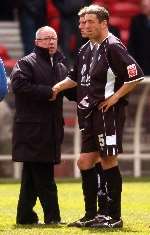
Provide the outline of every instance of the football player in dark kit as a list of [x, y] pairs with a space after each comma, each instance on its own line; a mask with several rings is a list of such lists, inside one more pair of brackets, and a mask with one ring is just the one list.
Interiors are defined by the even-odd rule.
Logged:
[[[105, 184], [106, 184], [104, 175], [103, 170], [100, 163], [100, 157], [98, 161], [98, 162], [95, 163], [91, 169], [85, 170], [81, 170], [82, 182], [82, 186], [84, 198], [85, 210], [85, 216], [82, 218], [74, 222], [69, 224], [68, 226], [75, 226], [80, 227], [86, 222], [92, 219], [96, 216], [97, 213], [104, 215], [105, 214], [107, 209], [106, 204], [107, 199], [106, 194], [106, 189]], [[79, 75], [83, 72], [79, 70], [84, 68], [81, 68], [83, 67], [78, 65], [87, 63], [90, 67], [93, 57], [93, 52], [95, 41], [89, 40], [87, 41], [87, 37], [87, 35], [85, 29], [85, 15], [87, 7], [85, 7], [80, 10], [78, 14], [79, 18], [79, 27], [81, 35], [83, 39], [83, 40], [88, 42], [86, 42], [79, 50], [79, 54], [77, 56], [77, 60], [75, 64], [75, 68], [69, 73], [71, 77], [73, 72], [75, 77]], [[80, 91], [82, 95], [82, 99], [80, 96], [80, 100], [84, 99], [87, 96], [88, 92], [88, 86], [86, 85], [86, 81], [83, 82], [83, 86], [80, 87]], [[92, 145], [93, 141], [93, 135], [87, 137], [89, 140], [87, 144]], [[89, 153], [91, 156], [91, 154], [92, 149], [90, 152], [82, 152], [81, 155], [85, 153], [87, 158]], [[93, 152], [92, 155], [98, 154], [94, 152]], [[98, 211], [97, 208], [97, 203], [98, 205]], [[92, 184], [92, 189], [91, 187]]]
[[[91, 64], [85, 63], [83, 62], [79, 64], [81, 73], [77, 75], [69, 74], [67, 78], [53, 87], [54, 96], [61, 91], [70, 87], [77, 86], [78, 94], [77, 100], [78, 102], [78, 109], [79, 125], [82, 132], [82, 140], [81, 153], [88, 153], [88, 158], [85, 154], [81, 154], [78, 163], [80, 170], [90, 170], [100, 157], [107, 184], [107, 214], [104, 216], [97, 216], [89, 223], [84, 222], [83, 226], [88, 226], [102, 228], [112, 228], [123, 227], [123, 222], [121, 218], [121, 204], [122, 178], [119, 169], [117, 155], [122, 152], [122, 134], [125, 117], [125, 106], [126, 104], [125, 95], [132, 91], [143, 78], [143, 73], [141, 69], [134, 59], [129, 54], [125, 46], [121, 42], [120, 40], [110, 33], [108, 29], [109, 15], [108, 11], [105, 8], [98, 5], [90, 5], [86, 10], [85, 19], [86, 23], [85, 28], [89, 39], [96, 41], [98, 45], [95, 51], [93, 60]], [[84, 88], [88, 89], [88, 94], [83, 99], [82, 92]], [[93, 141], [92, 145], [88, 145], [89, 137], [93, 136]]]

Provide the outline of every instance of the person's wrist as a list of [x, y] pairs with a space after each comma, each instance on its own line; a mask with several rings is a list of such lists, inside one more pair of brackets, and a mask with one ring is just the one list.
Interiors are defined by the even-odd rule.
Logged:
[[118, 101], [120, 97], [119, 96], [117, 93], [114, 93], [114, 97], [118, 99]]
[[60, 83], [56, 88], [56, 89], [58, 93], [62, 91], [62, 85]]

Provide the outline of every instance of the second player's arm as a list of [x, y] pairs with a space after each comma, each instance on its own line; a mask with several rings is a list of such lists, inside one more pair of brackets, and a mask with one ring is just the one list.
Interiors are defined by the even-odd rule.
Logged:
[[59, 93], [64, 90], [78, 86], [77, 85], [77, 83], [69, 78], [68, 76], [67, 78], [58, 83], [54, 85], [52, 89], [53, 91], [53, 99], [55, 99], [58, 93]]

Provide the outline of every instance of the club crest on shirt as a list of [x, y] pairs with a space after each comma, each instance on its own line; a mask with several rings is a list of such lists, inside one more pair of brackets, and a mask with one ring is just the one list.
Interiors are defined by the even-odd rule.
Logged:
[[132, 65], [127, 66], [127, 70], [129, 78], [131, 78], [137, 75], [137, 69], [135, 64], [130, 64]]

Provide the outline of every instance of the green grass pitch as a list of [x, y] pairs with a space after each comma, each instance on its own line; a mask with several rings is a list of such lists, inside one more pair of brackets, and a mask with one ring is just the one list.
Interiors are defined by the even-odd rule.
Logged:
[[[57, 226], [36, 225], [32, 226], [20, 226], [15, 225], [16, 208], [18, 196], [20, 185], [19, 183], [12, 183], [0, 182], [0, 235], [55, 235], [89, 235], [99, 234], [116, 235], [126, 235], [124, 234], [133, 235], [150, 235], [150, 178], [141, 178], [136, 180], [127, 178], [128, 179], [124, 179], [122, 198], [122, 216], [124, 223], [124, 227], [121, 229], [117, 229], [111, 230], [83, 228], [70, 228], [65, 225]], [[74, 221], [84, 215], [83, 201], [81, 187], [81, 183], [76, 181], [77, 182], [57, 181], [58, 188], [59, 198], [62, 220], [68, 222]], [[35, 209], [39, 215], [40, 221], [43, 221], [43, 212], [38, 201]]]

